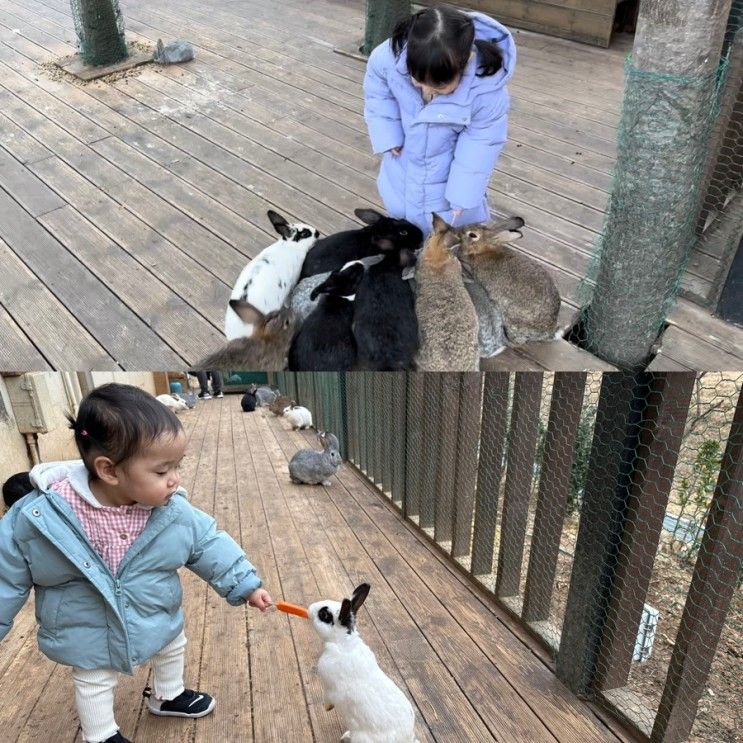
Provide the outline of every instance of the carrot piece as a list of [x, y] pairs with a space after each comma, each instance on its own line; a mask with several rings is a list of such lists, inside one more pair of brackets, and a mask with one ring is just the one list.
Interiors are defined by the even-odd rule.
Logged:
[[278, 610], [291, 614], [305, 618], [310, 618], [307, 609], [301, 606], [282, 601], [277, 601], [275, 605]]

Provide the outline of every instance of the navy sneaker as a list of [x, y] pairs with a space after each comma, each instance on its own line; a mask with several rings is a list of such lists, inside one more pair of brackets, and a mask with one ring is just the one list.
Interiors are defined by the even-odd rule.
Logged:
[[146, 687], [142, 695], [147, 698], [147, 703], [150, 713], [161, 716], [171, 716], [195, 718], [203, 717], [213, 711], [216, 703], [213, 697], [205, 693], [186, 689], [174, 699], [161, 701], [154, 698], [150, 687]]

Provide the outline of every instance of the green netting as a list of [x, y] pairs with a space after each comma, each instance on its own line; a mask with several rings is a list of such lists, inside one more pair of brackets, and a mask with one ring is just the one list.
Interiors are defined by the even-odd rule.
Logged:
[[397, 22], [411, 13], [411, 0], [369, 0], [366, 4], [366, 19], [364, 43], [361, 49], [362, 53], [368, 55], [378, 45], [391, 36], [393, 30]]
[[734, 743], [741, 732], [739, 654], [743, 639], [743, 594], [740, 590], [743, 537], [743, 374], [739, 373], [516, 373], [426, 373], [276, 374], [278, 386], [314, 412], [317, 426], [345, 434], [345, 455], [414, 526], [422, 531], [478, 582], [553, 654], [558, 676], [577, 693], [601, 702], [632, 723], [644, 739]]
[[[580, 286], [581, 324], [575, 338], [587, 349], [622, 368], [642, 368], [653, 351], [679, 293], [711, 305], [719, 295], [743, 229], [743, 210], [740, 196], [743, 168], [743, 99], [740, 80], [743, 67], [743, 33], [740, 29], [743, 3], [737, 0], [731, 6], [724, 43], [717, 24], [687, 40], [669, 20], [669, 29], [648, 10], [640, 22], [652, 28], [627, 61], [624, 94], [611, 195], [603, 227], [589, 269]], [[707, 44], [706, 57], [699, 45]], [[658, 49], [648, 40], [659, 41]]]
[[81, 57], [85, 63], [98, 66], [112, 64], [125, 59], [128, 55], [124, 34], [124, 21], [119, 6], [118, 0], [71, 0], [71, 4]]

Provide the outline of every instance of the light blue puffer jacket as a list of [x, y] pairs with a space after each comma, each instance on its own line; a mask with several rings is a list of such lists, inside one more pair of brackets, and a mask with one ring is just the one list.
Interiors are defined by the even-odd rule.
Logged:
[[192, 506], [181, 489], [163, 507], [153, 508], [144, 530], [133, 543], [114, 576], [87, 539], [71, 506], [60, 496], [47, 488], [49, 484], [82, 467], [80, 461], [35, 467], [30, 476], [38, 488], [17, 502], [0, 521], [0, 641], [9, 633], [14, 619], [34, 587], [39, 649], [53, 661], [88, 669], [108, 668], [128, 673], [171, 642], [183, 629], [182, 591], [177, 569], [185, 566], [209, 583], [228, 603], [237, 606], [263, 584], [239, 545], [224, 532], [217, 529], [214, 518]]
[[[395, 59], [389, 39], [375, 48], [369, 58], [364, 81], [365, 117], [374, 154], [384, 153], [377, 184], [380, 195], [389, 214], [397, 218], [406, 218], [416, 224], [428, 235], [431, 231], [431, 213], [435, 211], [451, 222], [451, 208], [464, 209], [456, 225], [486, 221], [489, 217], [486, 193], [487, 185], [507, 136], [507, 115], [510, 105], [506, 84], [513, 74], [516, 61], [516, 49], [510, 32], [501, 24], [484, 14], [472, 11], [476, 38], [495, 42], [503, 54], [503, 66], [495, 75], [477, 78], [478, 54], [471, 59], [457, 88], [453, 93], [436, 97], [428, 104], [424, 103], [420, 90], [412, 84], [407, 68], [407, 51], [404, 47], [399, 58]], [[400, 145], [404, 148], [398, 158], [387, 151]]]

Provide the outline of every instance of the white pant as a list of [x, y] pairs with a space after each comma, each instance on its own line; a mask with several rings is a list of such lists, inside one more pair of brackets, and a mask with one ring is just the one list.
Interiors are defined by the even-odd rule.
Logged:
[[[109, 669], [87, 670], [73, 667], [72, 673], [75, 689], [76, 703], [82, 729], [83, 738], [86, 742], [99, 743], [114, 735], [119, 729], [114, 717], [114, 690], [117, 684], [119, 672]], [[175, 639], [150, 659], [152, 665], [154, 680], [154, 694], [158, 699], [172, 700], [184, 691], [183, 678], [186, 637], [182, 631]]]

